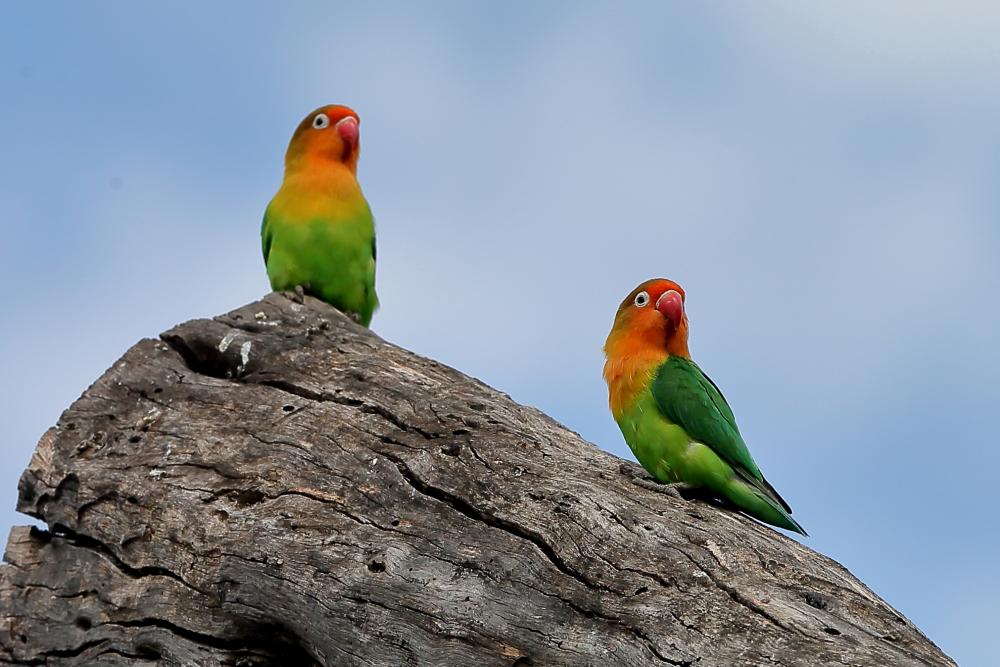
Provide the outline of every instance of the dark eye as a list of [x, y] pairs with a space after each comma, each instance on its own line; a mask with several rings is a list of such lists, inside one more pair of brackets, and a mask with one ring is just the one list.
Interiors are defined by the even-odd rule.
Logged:
[[647, 292], [643, 291], [636, 295], [634, 302], [635, 306], [641, 308], [649, 304], [650, 298]]
[[330, 122], [329, 117], [323, 113], [319, 113], [314, 117], [312, 125], [315, 129], [324, 129], [330, 126]]

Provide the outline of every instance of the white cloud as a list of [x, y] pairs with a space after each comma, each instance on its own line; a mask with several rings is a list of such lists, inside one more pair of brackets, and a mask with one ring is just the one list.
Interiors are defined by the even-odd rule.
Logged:
[[774, 64], [780, 58], [782, 67], [821, 66], [838, 82], [852, 81], [856, 85], [871, 80], [930, 83], [957, 78], [960, 84], [994, 73], [1000, 47], [996, 35], [1000, 29], [1000, 8], [995, 4], [972, 0], [948, 3], [910, 2], [895, 0], [868, 2], [799, 2], [781, 0], [731, 6], [726, 14], [758, 50], [772, 55]]

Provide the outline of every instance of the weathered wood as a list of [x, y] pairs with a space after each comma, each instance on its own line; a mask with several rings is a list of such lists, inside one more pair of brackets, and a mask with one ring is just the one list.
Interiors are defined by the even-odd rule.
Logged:
[[20, 484], [19, 509], [43, 521], [49, 530], [14, 528], [0, 572], [0, 663], [67, 665], [720, 665], [954, 665], [916, 628], [836, 563], [742, 516], [700, 501], [686, 501], [639, 486], [640, 470], [584, 441], [544, 415], [456, 371], [388, 344], [320, 302], [276, 294], [214, 320], [194, 320], [135, 346], [76, 401], [44, 436]]

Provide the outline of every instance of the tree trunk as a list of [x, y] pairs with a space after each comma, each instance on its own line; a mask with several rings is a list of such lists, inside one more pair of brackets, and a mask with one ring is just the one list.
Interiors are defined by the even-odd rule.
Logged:
[[0, 572], [0, 664], [35, 665], [594, 665], [954, 665], [915, 627], [835, 562], [737, 513], [697, 500], [683, 500], [646, 487], [641, 469], [593, 446], [546, 416], [460, 373], [385, 342], [321, 302], [274, 294], [222, 317], [189, 322], [133, 347], [71, 406], [43, 437], [20, 483], [19, 508], [49, 528], [14, 527]]

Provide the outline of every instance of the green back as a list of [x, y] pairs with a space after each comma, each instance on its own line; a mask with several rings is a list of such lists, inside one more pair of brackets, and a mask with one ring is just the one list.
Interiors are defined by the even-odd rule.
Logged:
[[652, 384], [652, 393], [659, 409], [668, 420], [682, 427], [692, 439], [709, 447], [732, 467], [762, 481], [762, 476], [738, 430], [732, 410], [717, 387], [693, 361], [672, 355], [658, 368]]

